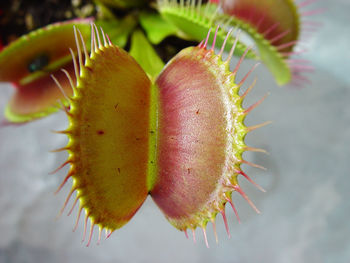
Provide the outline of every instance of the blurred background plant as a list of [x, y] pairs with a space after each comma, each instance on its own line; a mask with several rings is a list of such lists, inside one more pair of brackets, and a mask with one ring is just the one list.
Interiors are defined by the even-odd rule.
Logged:
[[[46, 116], [56, 111], [56, 102], [59, 98], [65, 103], [63, 96], [58, 92], [49, 76], [52, 72], [62, 79], [63, 73], [59, 69], [67, 67], [68, 72], [73, 69], [70, 58], [69, 47], [75, 53], [73, 33], [69, 31], [69, 24], [79, 24], [82, 33], [87, 36], [89, 23], [93, 21], [105, 30], [114, 44], [126, 49], [152, 78], [158, 75], [164, 64], [185, 47], [199, 43], [210, 29], [214, 29], [219, 26], [216, 39], [217, 45], [221, 45], [227, 40], [225, 51], [229, 52], [234, 42], [234, 38], [225, 39], [228, 33], [238, 36], [243, 32], [232, 55], [242, 56], [265, 63], [279, 85], [291, 84], [295, 86], [305, 86], [310, 83], [304, 73], [314, 70], [307, 60], [296, 57], [305, 51], [299, 49], [298, 44], [302, 36], [303, 22], [307, 24], [308, 30], [317, 28], [318, 22], [303, 21], [305, 16], [316, 14], [323, 10], [309, 10], [314, 1], [306, 0], [297, 4], [292, 0], [275, 1], [271, 0], [262, 2], [256, 0], [212, 2], [191, 0], [167, 0], [149, 1], [143, 0], [125, 1], [121, 0], [69, 1], [47, 0], [39, 4], [35, 1], [2, 1], [0, 26], [1, 40], [6, 47], [0, 54], [0, 81], [10, 81], [17, 87], [16, 92], [5, 110], [6, 122], [19, 123], [29, 121]], [[69, 93], [68, 81], [63, 82], [62, 87]], [[210, 36], [209, 43], [214, 40]]]

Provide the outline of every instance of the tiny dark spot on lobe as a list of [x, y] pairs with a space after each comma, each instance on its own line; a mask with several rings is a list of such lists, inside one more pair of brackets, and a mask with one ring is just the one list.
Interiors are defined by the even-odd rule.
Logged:
[[98, 130], [97, 133], [99, 135], [103, 135], [105, 132], [102, 130]]

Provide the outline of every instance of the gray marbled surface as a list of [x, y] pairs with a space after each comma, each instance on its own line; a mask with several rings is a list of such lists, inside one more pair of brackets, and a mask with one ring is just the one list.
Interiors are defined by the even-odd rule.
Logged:
[[[278, 88], [263, 65], [254, 73], [258, 78], [258, 84], [245, 102], [248, 106], [269, 91], [270, 95], [260, 107], [252, 112], [246, 121], [247, 126], [271, 119], [273, 124], [253, 132], [247, 136], [247, 143], [253, 146], [262, 147], [269, 151], [270, 156], [259, 153], [245, 154], [246, 159], [267, 167], [267, 172], [244, 166], [244, 170], [268, 191], [263, 193], [241, 179], [242, 186], [263, 213], [258, 216], [239, 195], [233, 195], [243, 223], [238, 224], [231, 209], [227, 209], [232, 237], [228, 240], [220, 217], [217, 222], [219, 241], [217, 246], [210, 226], [208, 230], [210, 249], [205, 248], [201, 232], [197, 230], [198, 242], [194, 244], [170, 225], [149, 197], [145, 203], [129, 224], [116, 232], [99, 246], [93, 244], [88, 248], [81, 244], [82, 224], [76, 233], [72, 233], [76, 212], [70, 217], [63, 216], [57, 220], [56, 216], [68, 192], [68, 187], [54, 197], [53, 192], [64, 177], [67, 169], [53, 175], [47, 174], [66, 159], [66, 153], [52, 154], [47, 151], [66, 145], [66, 137], [50, 133], [50, 129], [64, 129], [68, 123], [63, 113], [19, 127], [0, 129], [0, 263], [119, 262], [231, 262], [308, 263], [312, 262], [345, 263], [350, 262], [350, 115], [350, 15], [350, 0], [319, 1], [319, 5], [327, 5], [328, 11], [317, 18], [323, 22], [323, 27], [304, 44], [310, 51], [304, 56], [313, 62], [317, 72], [311, 75], [312, 84], [305, 89]], [[4, 107], [13, 91], [9, 85], [0, 84], [0, 109]], [[253, 63], [246, 62], [240, 72], [242, 76]]]

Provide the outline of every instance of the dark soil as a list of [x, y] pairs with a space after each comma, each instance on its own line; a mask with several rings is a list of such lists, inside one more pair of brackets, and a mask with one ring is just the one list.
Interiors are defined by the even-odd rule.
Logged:
[[5, 45], [22, 35], [30, 31], [51, 23], [79, 17], [87, 17], [95, 14], [95, 8], [91, 0], [0, 0], [0, 41]]
[[[82, 18], [97, 15], [96, 7], [93, 2], [93, 0], [0, 0], [0, 49], [22, 35], [28, 33], [28, 32], [52, 23], [75, 18]], [[154, 48], [158, 51], [157, 52], [164, 61], [168, 61], [170, 59], [182, 49], [191, 45], [196, 45], [196, 42], [190, 42], [174, 37], [168, 37], [161, 43]], [[133, 10], [110, 9], [116, 17], [121, 17]], [[125, 47], [127, 51], [130, 46], [129, 42], [126, 47]], [[137, 12], [140, 10], [134, 9], [133, 12]], [[202, 0], [203, 4], [208, 1]], [[140, 7], [143, 8], [150, 8], [148, 7]]]

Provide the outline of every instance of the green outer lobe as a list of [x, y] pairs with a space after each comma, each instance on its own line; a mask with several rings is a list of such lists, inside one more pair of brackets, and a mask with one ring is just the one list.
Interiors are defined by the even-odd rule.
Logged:
[[[213, 28], [215, 25], [209, 15], [205, 17], [201, 12], [199, 16], [196, 11], [192, 11], [191, 7], [184, 7], [184, 9], [177, 5], [173, 6], [172, 5], [168, 6], [167, 5], [163, 6], [160, 4], [159, 11], [165, 19], [176, 26], [185, 36], [187, 38], [201, 42], [207, 34], [209, 30]], [[220, 46], [222, 45], [227, 34], [227, 32], [221, 28], [218, 31], [216, 41], [216, 46]], [[243, 54], [247, 47], [242, 43], [238, 41], [237, 45], [235, 49], [234, 55], [239, 56]], [[229, 37], [225, 46], [225, 51], [229, 51], [233, 44], [235, 38]], [[258, 59], [258, 58], [254, 51], [250, 50], [246, 56], [247, 58]], [[212, 44], [213, 38], [213, 33], [211, 35], [208, 42]], [[214, 19], [215, 15], [210, 14]]]
[[58, 108], [56, 107], [52, 107], [48, 108], [44, 111], [28, 115], [23, 115], [17, 114], [11, 110], [10, 105], [6, 105], [4, 113], [4, 117], [7, 118], [5, 119], [12, 123], [23, 123], [32, 121], [38, 119], [42, 118], [47, 117], [47, 116], [57, 112], [58, 110]]
[[16, 123], [22, 123], [31, 121], [37, 119], [45, 117], [58, 111], [58, 108], [56, 107], [52, 107], [48, 108], [44, 111], [28, 115], [23, 115], [17, 114], [11, 110], [11, 108], [9, 104], [5, 106], [4, 116], [9, 122]]
[[288, 84], [291, 80], [292, 78], [292, 74], [291, 70], [288, 65], [284, 60], [282, 56], [275, 50], [273, 46], [268, 46], [263, 43], [256, 43], [260, 53], [261, 59], [268, 68], [273, 75], [278, 85], [284, 85]]
[[93, 223], [112, 230], [119, 228], [128, 222], [144, 201], [147, 196], [147, 178], [149, 138], [150, 81], [142, 69], [128, 53], [114, 46], [108, 46], [100, 49], [82, 69], [77, 88], [74, 90], [69, 117], [70, 125], [67, 131], [70, 140], [67, 146], [70, 153], [71, 171], [74, 180], [73, 189], [77, 189], [81, 206], [85, 208]]

